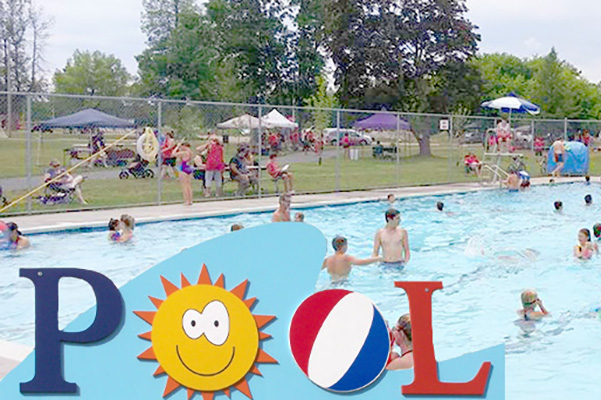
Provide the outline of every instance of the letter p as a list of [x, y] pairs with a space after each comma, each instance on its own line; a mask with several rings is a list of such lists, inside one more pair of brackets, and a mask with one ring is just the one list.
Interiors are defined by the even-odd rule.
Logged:
[[[63, 360], [62, 343], [91, 343], [104, 339], [113, 333], [120, 324], [123, 314], [123, 305], [120, 293], [112, 281], [102, 274], [90, 270], [67, 268], [54, 268], [50, 269], [20, 269], [20, 276], [28, 278], [34, 283], [35, 289], [35, 374], [33, 379], [28, 382], [21, 383], [20, 388], [21, 393], [76, 393], [79, 387], [75, 384], [65, 381], [63, 374]], [[86, 330], [78, 332], [65, 332], [58, 329], [58, 289], [59, 279], [69, 277], [83, 280], [91, 286], [96, 298], [96, 315], [94, 321]]]

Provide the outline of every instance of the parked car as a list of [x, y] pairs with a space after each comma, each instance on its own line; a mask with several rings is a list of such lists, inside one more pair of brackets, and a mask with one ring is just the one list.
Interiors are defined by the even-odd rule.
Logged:
[[337, 137], [337, 128], [328, 128], [324, 130], [326, 137], [326, 142], [332, 145], [336, 145], [345, 134], [348, 134], [350, 141], [351, 145], [370, 145], [373, 141], [372, 137], [359, 133], [352, 129], [339, 129], [339, 133]]
[[460, 137], [460, 141], [462, 144], [483, 143], [484, 139], [485, 133], [480, 131], [475, 130], [465, 131], [464, 134]]

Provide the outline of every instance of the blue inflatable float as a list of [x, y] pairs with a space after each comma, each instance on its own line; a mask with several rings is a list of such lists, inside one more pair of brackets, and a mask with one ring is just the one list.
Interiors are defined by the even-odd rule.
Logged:
[[[565, 163], [561, 173], [565, 175], [587, 175], [589, 168], [589, 156], [588, 147], [580, 142], [573, 141], [565, 143], [566, 155]], [[548, 153], [547, 173], [551, 173], [556, 168], [557, 164], [554, 159], [553, 147], [550, 147]]]

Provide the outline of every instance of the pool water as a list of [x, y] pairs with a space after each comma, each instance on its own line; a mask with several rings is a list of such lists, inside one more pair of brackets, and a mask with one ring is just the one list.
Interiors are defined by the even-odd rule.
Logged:
[[[361, 292], [374, 300], [391, 325], [409, 308], [403, 290], [394, 288], [394, 280], [417, 280], [442, 281], [444, 288], [433, 295], [433, 319], [434, 339], [437, 358], [443, 360], [502, 343], [506, 343], [506, 374], [507, 398], [601, 398], [601, 388], [596, 379], [601, 368], [601, 321], [591, 309], [599, 305], [601, 296], [601, 258], [584, 261], [574, 260], [572, 253], [579, 229], [601, 222], [601, 191], [598, 185], [571, 184], [535, 188], [525, 193], [511, 193], [497, 190], [437, 197], [423, 197], [399, 201], [396, 206], [402, 213], [402, 224], [408, 231], [412, 259], [404, 271], [385, 270], [376, 265], [357, 267], [343, 287]], [[134, 242], [123, 245], [109, 243], [103, 231], [35, 235], [31, 237], [33, 248], [19, 253], [1, 253], [0, 259], [0, 338], [33, 345], [33, 286], [29, 280], [18, 278], [18, 269], [30, 267], [77, 267], [99, 271], [121, 286], [153, 265], [174, 255], [182, 249], [228, 232], [231, 224], [238, 223], [250, 227], [269, 222], [271, 214], [244, 214], [230, 217], [150, 224], [137, 226]], [[353, 205], [325, 207], [304, 210], [306, 221], [321, 229], [328, 241], [340, 233], [349, 239], [349, 254], [359, 257], [370, 257], [375, 231], [384, 225], [385, 203], [370, 202]], [[74, 279], [67, 279], [61, 283], [60, 314], [61, 328], [92, 305], [93, 293], [86, 284]], [[516, 323], [521, 290], [533, 286], [552, 315], [541, 322], [529, 324]], [[327, 274], [321, 270], [316, 286], [317, 291], [331, 287]], [[565, 212], [558, 214], [553, 211], [553, 200], [563, 200]], [[450, 214], [435, 212], [435, 202], [443, 200]], [[590, 192], [596, 202], [590, 207], [585, 207], [583, 198]]]

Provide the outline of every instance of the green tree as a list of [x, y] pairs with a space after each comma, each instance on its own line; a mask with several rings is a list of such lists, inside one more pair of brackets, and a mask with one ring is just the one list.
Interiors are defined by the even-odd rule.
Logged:
[[90, 52], [76, 50], [63, 69], [59, 71], [55, 72], [53, 79], [55, 89], [55, 93], [61, 93], [110, 96], [122, 96], [127, 94], [129, 82], [131, 78], [126, 69], [122, 66], [121, 61], [112, 55], [106, 55], [99, 51]]
[[335, 95], [329, 92], [327, 80], [324, 76], [320, 76], [317, 80], [318, 85], [316, 93], [305, 100], [305, 105], [315, 108], [312, 112], [313, 125], [316, 132], [322, 134], [325, 129], [329, 127], [332, 121], [332, 111], [324, 110], [325, 109], [330, 109], [335, 108], [337, 104]]
[[[187, 12], [179, 15], [179, 24], [162, 44], [145, 50], [142, 55], [137, 57], [142, 91], [141, 95], [169, 97], [182, 99], [205, 100], [213, 98], [213, 92], [214, 72], [210, 65], [211, 61], [217, 54], [216, 50], [209, 45], [211, 36], [206, 25], [201, 22], [203, 16], [194, 12]], [[160, 49], [164, 46], [164, 50]]]
[[142, 0], [144, 10], [142, 14], [142, 30], [147, 36], [147, 43], [151, 46], [159, 45], [169, 38], [169, 37], [179, 24], [179, 19], [181, 14], [197, 11], [194, 0]]

